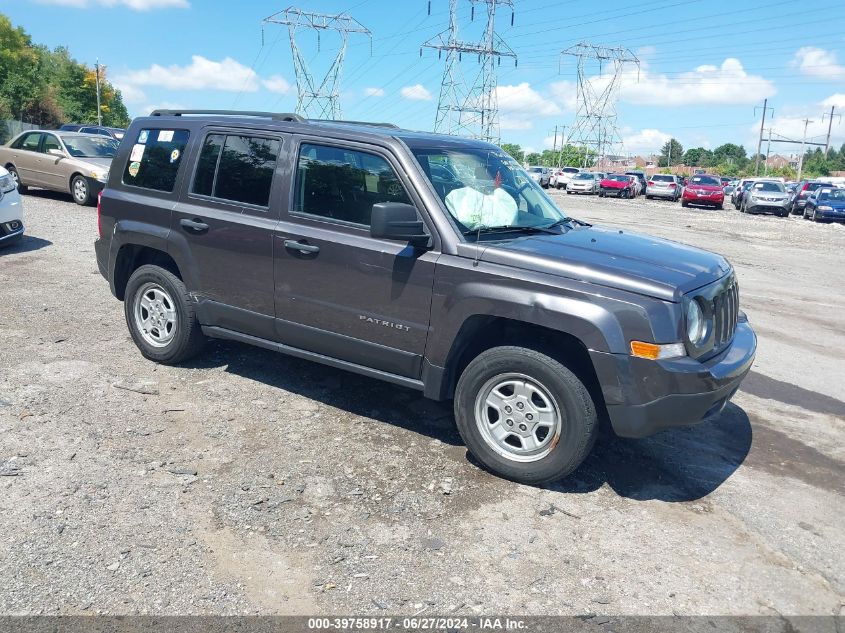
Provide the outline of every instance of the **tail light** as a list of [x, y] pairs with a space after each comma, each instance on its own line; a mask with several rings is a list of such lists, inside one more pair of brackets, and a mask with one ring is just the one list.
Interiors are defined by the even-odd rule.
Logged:
[[103, 236], [101, 207], [103, 191], [101, 189], [98, 193], [97, 202], [97, 210], [98, 232], [100, 238], [104, 237]]
[[673, 189], [677, 187], [676, 183], [670, 183], [668, 187]]
[[809, 185], [809, 182], [808, 182], [804, 184], [802, 188], [802, 192], [808, 189]]
[[654, 182], [652, 181], [648, 181], [647, 184], [649, 186], [654, 186]]

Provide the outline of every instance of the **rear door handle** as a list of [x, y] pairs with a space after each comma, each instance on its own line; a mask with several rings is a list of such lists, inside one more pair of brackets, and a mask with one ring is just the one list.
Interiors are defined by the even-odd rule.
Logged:
[[294, 250], [304, 253], [316, 253], [320, 250], [319, 246], [309, 244], [289, 239], [284, 241], [284, 245], [287, 249]]
[[180, 219], [180, 225], [187, 230], [192, 232], [199, 233], [205, 232], [209, 229], [209, 225], [203, 222], [198, 219], [190, 220], [192, 219]]

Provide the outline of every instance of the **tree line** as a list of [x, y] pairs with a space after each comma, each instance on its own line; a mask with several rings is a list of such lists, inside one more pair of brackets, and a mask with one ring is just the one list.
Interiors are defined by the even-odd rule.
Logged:
[[[662, 147], [658, 158], [658, 167], [670, 174], [673, 168], [681, 165], [706, 168], [710, 172], [729, 177], [740, 177], [754, 174], [756, 154], [749, 154], [742, 145], [726, 143], [711, 150], [701, 147], [692, 148], [685, 150], [677, 139], [671, 138]], [[586, 148], [567, 145], [559, 150], [545, 150], [541, 152], [526, 153], [519, 144], [503, 143], [501, 148], [519, 162], [550, 167], [565, 166], [579, 167], [594, 164], [597, 157], [595, 151]], [[845, 170], [845, 143], [838, 150], [831, 148], [826, 158], [823, 150], [819, 147], [805, 152], [802, 169], [802, 177], [830, 176], [832, 172]], [[768, 174], [788, 178], [794, 178], [798, 175], [795, 168], [787, 166], [768, 170]], [[765, 156], [761, 154], [759, 172], [763, 175]]]
[[[33, 43], [29, 34], [22, 27], [14, 27], [7, 16], [0, 14], [0, 120], [13, 119], [47, 128], [53, 128], [65, 123], [97, 123], [96, 74], [95, 69], [75, 60], [64, 46], [52, 49]], [[105, 68], [100, 66], [100, 95], [103, 126], [127, 127], [130, 119], [120, 93], [105, 77]]]

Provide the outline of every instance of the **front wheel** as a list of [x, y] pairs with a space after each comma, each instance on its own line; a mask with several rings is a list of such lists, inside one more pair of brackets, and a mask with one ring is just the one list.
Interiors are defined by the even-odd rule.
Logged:
[[531, 349], [513, 346], [504, 346], [487, 350], [471, 361], [459, 379], [455, 395], [454, 410], [458, 429], [470, 452], [484, 467], [505, 478], [527, 484], [539, 484], [563, 478], [575, 470], [588, 455], [594, 444], [598, 429], [596, 409], [588, 390], [577, 376], [555, 359]]
[[715, 206], [716, 211], [717, 210], [723, 210], [723, 203], [720, 203]]
[[127, 285], [124, 300], [124, 311], [129, 330], [135, 344], [146, 358], [164, 364], [176, 364], [195, 356], [203, 347], [205, 340], [187, 290], [183, 282], [171, 272], [155, 265], [143, 265], [132, 274]]
[[684, 209], [685, 208], [688, 206], [688, 202], [687, 201], [682, 199], [681, 201], [681, 205]]
[[71, 180], [71, 191], [74, 201], [81, 206], [85, 206], [89, 204], [91, 200], [91, 193], [88, 181], [84, 176], [78, 175]]

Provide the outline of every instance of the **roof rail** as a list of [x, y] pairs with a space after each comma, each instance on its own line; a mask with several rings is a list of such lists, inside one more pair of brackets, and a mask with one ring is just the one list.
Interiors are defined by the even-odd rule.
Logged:
[[392, 123], [380, 122], [373, 122], [352, 120], [332, 119], [309, 119], [310, 122], [317, 123], [334, 123], [369, 126], [382, 127], [394, 129], [402, 129], [397, 125]]
[[300, 115], [293, 113], [280, 113], [256, 111], [214, 110], [186, 110], [164, 109], [157, 109], [152, 112], [150, 116], [171, 116], [194, 115], [213, 115], [254, 117], [269, 118], [276, 121], [299, 122], [307, 121]]

